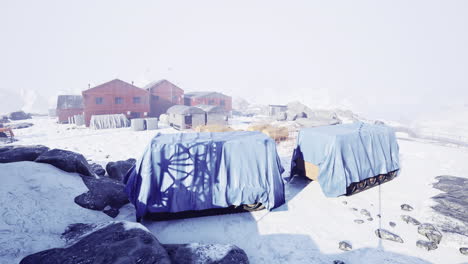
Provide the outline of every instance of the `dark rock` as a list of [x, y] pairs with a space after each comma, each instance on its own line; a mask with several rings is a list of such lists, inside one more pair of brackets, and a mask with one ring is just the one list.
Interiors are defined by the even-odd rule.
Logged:
[[124, 222], [115, 222], [98, 229], [91, 233], [79, 238], [77, 242], [65, 248], [56, 248], [43, 251], [30, 255], [22, 259], [20, 264], [51, 264], [62, 263], [73, 264], [98, 263], [102, 264], [109, 263], [128, 263], [151, 264], [158, 263], [167, 264], [172, 263], [166, 251], [154, 236], [141, 225], [136, 223]]
[[15, 124], [10, 124], [5, 126], [8, 127], [12, 129], [20, 129], [27, 128], [33, 126], [33, 123], [13, 123]]
[[344, 264], [346, 263], [340, 260], [335, 260], [334, 259], [333, 264]]
[[347, 205], [347, 201], [343, 201], [341, 202], [345, 205]]
[[7, 116], [2, 115], [1, 117], [0, 115], [0, 124], [5, 123], [11, 122], [10, 121]]
[[358, 224], [360, 224], [364, 223], [364, 221], [360, 219], [355, 219], [354, 222]]
[[413, 209], [413, 207], [407, 204], [402, 204], [401, 207], [402, 210], [407, 211], [412, 211]]
[[439, 181], [433, 184], [433, 187], [440, 190], [444, 192], [431, 198], [438, 204], [432, 207], [435, 211], [445, 216], [453, 218], [458, 220], [464, 223], [468, 217], [468, 210], [465, 209], [468, 208], [468, 188], [465, 187], [468, 186], [468, 178], [464, 178], [452, 176], [439, 176], [435, 179]]
[[112, 178], [121, 181], [123, 180], [126, 174], [131, 167], [136, 163], [136, 159], [129, 159], [125, 161], [109, 162], [106, 166], [106, 170], [110, 178]]
[[343, 250], [344, 251], [348, 251], [352, 250], [352, 245], [345, 241], [341, 241], [340, 243], [339, 241], [339, 249]]
[[365, 216], [367, 217], [371, 217], [371, 215], [369, 211], [365, 209], [361, 209], [360, 213]]
[[414, 225], [420, 225], [421, 223], [417, 220], [410, 216], [406, 215], [401, 215], [402, 220], [405, 222], [409, 224], [410, 223]]
[[381, 218], [381, 215], [379, 214], [376, 215], [378, 216], [376, 217]]
[[68, 226], [66, 230], [62, 233], [61, 238], [65, 240], [68, 243], [74, 241], [79, 238], [83, 236], [85, 234], [89, 233], [95, 229], [98, 226], [94, 224], [90, 224], [76, 223], [77, 224], [72, 224]]
[[435, 228], [432, 224], [424, 223], [418, 227], [418, 233], [422, 235], [427, 237], [429, 240], [438, 244], [439, 244], [442, 238], [442, 233]]
[[373, 221], [374, 219], [371, 217], [366, 220], [370, 221]]
[[95, 176], [85, 158], [81, 154], [70, 151], [58, 149], [52, 149], [40, 155], [35, 161], [41, 163], [45, 163], [50, 164], [64, 171], [73, 173], [75, 172], [85, 176]]
[[426, 249], [428, 251], [434, 250], [438, 248], [437, 244], [435, 242], [429, 241], [418, 240], [416, 243], [416, 245], [420, 248]]
[[8, 117], [9, 119], [14, 120], [21, 120], [30, 119], [32, 118], [30, 114], [28, 114], [23, 111], [17, 111], [15, 112], [11, 112]]
[[97, 175], [99, 176], [103, 176], [107, 173], [106, 172], [102, 166], [98, 164], [94, 163], [90, 165], [91, 170]]
[[356, 208], [351, 208], [352, 211], [358, 211], [358, 209]]
[[34, 161], [39, 156], [50, 149], [46, 147], [41, 145], [36, 145], [34, 146], [14, 146], [0, 147], [0, 163], [16, 162], [23, 161]]
[[464, 255], [468, 255], [468, 247], [463, 247], [459, 249], [460, 253]]
[[121, 207], [129, 202], [127, 195], [124, 191], [125, 185], [119, 181], [105, 177], [96, 178], [94, 177], [82, 177], [84, 183], [88, 187], [89, 191], [78, 196], [74, 199], [77, 204], [85, 208], [93, 210], [103, 211], [108, 215], [112, 217], [117, 216]]
[[177, 264], [194, 263], [198, 264], [207, 263], [232, 264], [243, 263], [249, 263], [248, 257], [244, 251], [236, 246], [232, 245], [203, 244], [192, 243], [190, 244], [169, 244], [163, 245], [169, 255], [172, 263]]
[[378, 237], [385, 240], [388, 240], [401, 243], [405, 243], [404, 242], [401, 237], [391, 232], [384, 229], [377, 229], [375, 232], [375, 233], [377, 236]]
[[393, 222], [389, 222], [389, 224], [391, 227], [395, 227], [396, 225], [397, 224]]

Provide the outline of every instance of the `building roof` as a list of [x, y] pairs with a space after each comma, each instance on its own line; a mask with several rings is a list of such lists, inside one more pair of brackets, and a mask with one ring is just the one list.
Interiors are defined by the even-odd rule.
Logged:
[[276, 105], [270, 104], [269, 107], [277, 107], [286, 108], [289, 106], [285, 105]]
[[83, 94], [86, 93], [90, 92], [94, 90], [98, 90], [100, 88], [104, 87], [108, 87], [109, 85], [113, 86], [114, 85], [118, 85], [121, 87], [125, 87], [137, 89], [141, 90], [145, 91], [144, 90], [132, 84], [126, 82], [119, 79], [116, 79], [109, 81], [91, 88], [86, 90], [82, 92]]
[[66, 109], [81, 108], [85, 107], [83, 105], [83, 99], [81, 95], [59, 95], [57, 101], [57, 109]]
[[202, 105], [196, 105], [195, 107], [199, 108], [206, 112], [207, 113], [224, 113], [225, 111], [222, 107], [214, 105], [206, 105], [200, 104]]
[[167, 110], [168, 115], [169, 114], [177, 114], [184, 115], [199, 114], [203, 114], [206, 112], [201, 109], [196, 107], [181, 105], [175, 105], [171, 107]]
[[184, 97], [195, 98], [202, 98], [200, 97], [209, 98], [213, 98], [226, 97], [230, 97], [228, 96], [218, 92], [192, 92], [190, 93], [185, 93]]
[[167, 83], [168, 84], [175, 88], [179, 89], [183, 91], [181, 88], [165, 79], [162, 79], [162, 80], [150, 82], [150, 83], [143, 87], [143, 89], [150, 91], [152, 89], [158, 88], [160, 86]]

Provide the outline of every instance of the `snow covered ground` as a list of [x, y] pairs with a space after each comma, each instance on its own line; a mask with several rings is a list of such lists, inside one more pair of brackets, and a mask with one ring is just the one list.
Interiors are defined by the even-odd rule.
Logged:
[[[420, 221], [437, 224], [442, 219], [430, 207], [433, 203], [430, 198], [440, 192], [432, 187], [435, 175], [448, 175], [468, 177], [468, 149], [416, 141], [410, 138], [402, 137], [399, 141], [402, 170], [400, 176], [390, 182], [350, 197], [327, 198], [322, 194], [318, 183], [297, 179], [286, 185], [288, 203], [271, 212], [266, 211], [160, 222], [145, 222], [146, 227], [163, 243], [232, 243], [245, 250], [252, 263], [331, 263], [337, 259], [350, 263], [468, 263], [468, 257], [460, 254], [458, 250], [461, 246], [468, 246], [468, 238], [458, 235], [445, 234], [437, 250], [428, 252], [416, 247], [416, 241], [425, 238], [417, 233], [417, 227], [403, 222], [399, 216], [407, 213]], [[37, 164], [30, 162], [0, 164], [0, 200], [2, 204], [0, 208], [0, 263], [17, 263], [22, 257], [41, 250], [64, 245], [59, 236], [68, 224], [79, 222], [103, 222], [112, 220], [107, 215], [78, 207], [73, 201], [74, 197], [87, 190], [78, 175], [66, 173], [46, 164]], [[155, 133], [176, 133], [172, 128], [164, 127], [159, 130], [135, 132], [129, 129], [93, 130], [66, 125], [59, 125], [49, 118], [32, 119], [35, 126], [14, 131], [21, 145], [40, 144], [53, 148], [61, 148], [82, 153], [86, 158], [103, 165], [110, 161], [132, 158], [138, 158]], [[295, 139], [278, 144], [278, 150], [284, 167], [288, 169]], [[381, 227], [399, 235], [405, 240], [403, 244], [378, 239], [373, 231]], [[117, 219], [134, 221], [134, 214], [132, 206], [126, 205]], [[338, 249], [338, 243], [344, 240], [353, 245], [353, 251], [345, 252]], [[374, 220], [370, 221], [359, 213], [362, 208], [370, 211]], [[416, 208], [410, 212], [402, 211], [399, 206], [405, 202]], [[248, 119], [232, 122], [237, 129], [247, 125]], [[365, 220], [363, 224], [354, 223], [355, 218]], [[398, 224], [393, 228], [389, 226], [389, 220]]]

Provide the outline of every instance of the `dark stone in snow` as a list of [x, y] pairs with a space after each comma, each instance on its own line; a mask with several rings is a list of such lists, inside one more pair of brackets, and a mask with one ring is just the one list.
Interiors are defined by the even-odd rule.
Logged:
[[74, 173], [78, 173], [85, 176], [95, 176], [85, 158], [81, 154], [70, 151], [58, 149], [53, 149], [44, 153], [38, 157], [35, 161], [41, 163], [45, 163], [50, 164], [64, 171]]
[[49, 148], [41, 145], [36, 145], [34, 146], [14, 146], [0, 147], [0, 163], [16, 162], [23, 161], [33, 161], [39, 156], [49, 150]]
[[402, 204], [401, 207], [402, 210], [407, 211], [412, 211], [413, 209], [413, 207], [407, 204]]
[[249, 263], [246, 253], [241, 249], [234, 245], [201, 244], [195, 243], [189, 244], [169, 244], [163, 245], [167, 251], [173, 264], [181, 264], [190, 263], [197, 264], [208, 263], [231, 264], [245, 264]]
[[340, 260], [335, 260], [334, 259], [333, 264], [344, 264], [346, 263]]
[[[468, 216], [468, 196], [468, 178], [464, 178], [452, 176], [439, 176], [435, 179], [439, 181], [435, 183], [434, 182], [433, 187], [440, 190], [444, 192], [431, 198], [438, 204], [432, 207], [433, 209], [442, 215], [457, 219], [462, 222], [466, 223]], [[468, 236], [468, 233], [464, 234]]]
[[65, 240], [68, 243], [72, 242], [81, 237], [85, 234], [89, 233], [94, 230], [97, 226], [96, 224], [92, 224], [76, 223], [77, 224], [72, 224], [68, 226], [66, 230], [62, 233], [61, 238]]
[[117, 180], [122, 181], [130, 168], [136, 163], [136, 159], [129, 159], [125, 161], [109, 162], [106, 166], [106, 170], [110, 178], [116, 179]]
[[369, 211], [365, 209], [361, 209], [360, 213], [365, 216], [370, 217], [371, 217], [371, 215]]
[[364, 223], [364, 220], [359, 219], [355, 219], [354, 222], [358, 224], [360, 224]]
[[391, 227], [395, 227], [396, 225], [397, 224], [393, 222], [389, 222], [389, 224]]
[[343, 250], [344, 251], [348, 251], [352, 250], [352, 245], [345, 241], [341, 241], [340, 243], [339, 241], [339, 249]]
[[15, 112], [11, 112], [8, 117], [11, 120], [21, 120], [30, 119], [32, 118], [30, 114], [28, 114], [23, 111], [17, 111]]
[[117, 216], [121, 207], [129, 202], [127, 195], [124, 191], [124, 184], [116, 180], [105, 177], [96, 178], [94, 177], [82, 177], [84, 183], [88, 187], [89, 191], [80, 195], [75, 198], [75, 203], [85, 208], [95, 210], [102, 211], [112, 217]]
[[410, 223], [414, 225], [420, 225], [421, 223], [417, 220], [410, 216], [406, 215], [401, 215], [402, 220], [405, 222], [409, 224]]
[[106, 172], [102, 166], [98, 164], [94, 163], [90, 165], [91, 170], [97, 175], [99, 176], [103, 176], [107, 173]]
[[358, 209], [356, 208], [351, 208], [352, 211], [358, 211]]
[[438, 248], [436, 243], [429, 241], [418, 240], [416, 243], [416, 244], [419, 248], [426, 249], [428, 251], [434, 250]]
[[377, 229], [375, 232], [375, 233], [379, 238], [396, 242], [403, 243], [405, 243], [404, 242], [401, 237], [391, 232], [384, 229]]
[[376, 215], [378, 216], [376, 217], [381, 218], [381, 215], [379, 214]]
[[55, 248], [39, 252], [28, 256], [21, 260], [20, 264], [55, 264], [59, 263], [76, 264], [85, 264], [98, 263], [102, 264], [109, 263], [128, 263], [151, 264], [157, 263], [166, 264], [171, 263], [168, 254], [156, 238], [141, 225], [136, 223], [116, 222], [100, 228], [89, 234], [79, 238], [77, 242], [72, 245], [65, 248]]
[[370, 221], [373, 221], [374, 219], [371, 217], [366, 220]]
[[432, 224], [424, 223], [418, 227], [418, 233], [424, 236], [426, 236], [429, 240], [438, 244], [439, 244], [442, 238], [442, 236], [441, 232], [436, 229]]
[[460, 253], [464, 255], [468, 255], [468, 247], [463, 247], [459, 249]]

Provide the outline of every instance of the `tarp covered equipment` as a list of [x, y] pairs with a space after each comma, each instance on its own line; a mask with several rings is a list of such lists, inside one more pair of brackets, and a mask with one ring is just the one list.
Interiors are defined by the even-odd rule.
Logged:
[[301, 129], [298, 136], [296, 149], [294, 151], [291, 164], [292, 176], [297, 161], [302, 159], [319, 167], [318, 181], [324, 194], [328, 197], [335, 197], [346, 194], [346, 188], [352, 183], [361, 181], [382, 174], [386, 174], [393, 171], [399, 170], [399, 149], [394, 130], [384, 125], [373, 125], [360, 122], [356, 123], [319, 127]]
[[268, 209], [276, 208], [285, 202], [284, 184], [281, 175], [284, 170], [276, 150], [275, 141], [260, 132], [236, 131], [235, 132], [201, 133], [157, 134], [146, 148], [142, 156], [128, 173], [125, 180], [126, 186], [125, 190], [131, 202], [135, 205], [137, 218], [141, 218], [148, 213], [176, 212], [217, 208], [224, 208], [235, 205], [262, 203]]

